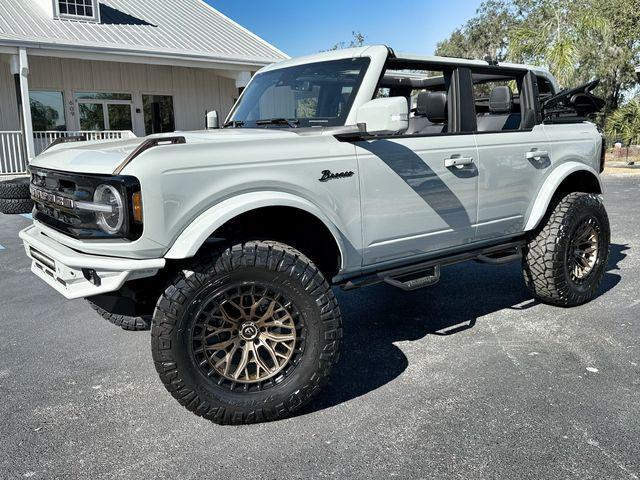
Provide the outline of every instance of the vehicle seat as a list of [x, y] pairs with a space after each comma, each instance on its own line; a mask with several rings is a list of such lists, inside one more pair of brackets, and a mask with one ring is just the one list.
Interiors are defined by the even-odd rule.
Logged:
[[477, 119], [477, 131], [491, 131], [518, 130], [521, 122], [521, 113], [512, 113], [513, 99], [513, 95], [509, 86], [497, 86], [492, 90], [489, 100], [489, 113], [485, 114], [480, 114]]
[[441, 133], [447, 130], [447, 96], [445, 92], [429, 92], [425, 91], [418, 94], [417, 101], [417, 107], [414, 117], [409, 120], [409, 127], [406, 134], [428, 134]]

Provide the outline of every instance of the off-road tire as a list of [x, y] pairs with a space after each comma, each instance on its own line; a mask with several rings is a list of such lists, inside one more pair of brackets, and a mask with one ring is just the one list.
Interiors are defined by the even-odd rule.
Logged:
[[[246, 424], [283, 419], [297, 412], [313, 398], [328, 381], [331, 368], [338, 360], [342, 335], [340, 310], [329, 284], [315, 265], [300, 252], [284, 244], [267, 241], [249, 241], [228, 248], [193, 262], [193, 266], [180, 272], [158, 301], [152, 324], [152, 352], [155, 366], [164, 385], [176, 400], [193, 413], [222, 425]], [[189, 313], [194, 306], [203, 304], [203, 296], [213, 297], [216, 293], [239, 285], [243, 288], [253, 285], [266, 285], [271, 289], [280, 291], [296, 307], [299, 321], [305, 324], [304, 347], [298, 360], [278, 383], [251, 391], [244, 387], [225, 386], [219, 381], [214, 381], [205, 374], [194, 357], [192, 329], [199, 315]]]
[[5, 199], [30, 199], [31, 195], [30, 196], [29, 183], [30, 179], [27, 177], [19, 177], [21, 178], [0, 181], [0, 198]]
[[[610, 227], [607, 213], [599, 196], [594, 194], [580, 193], [571, 193], [566, 196], [554, 199], [546, 216], [523, 252], [523, 272], [525, 283], [536, 298], [545, 303], [567, 307], [576, 306], [587, 302], [593, 298], [597, 291], [603, 278], [608, 261], [610, 238]], [[578, 228], [587, 221], [593, 224], [596, 231], [597, 244], [595, 262], [589, 274], [578, 284], [572, 278], [568, 264], [572, 239]]]
[[112, 313], [109, 312], [92, 302], [91, 298], [86, 298], [87, 301], [92, 309], [96, 312], [103, 318], [113, 324], [120, 327], [124, 330], [129, 331], [143, 331], [150, 330], [152, 318], [150, 315], [134, 316], [129, 316]]
[[33, 209], [33, 202], [29, 199], [19, 199], [9, 198], [0, 198], [0, 213], [7, 214], [18, 214], [31, 213]]

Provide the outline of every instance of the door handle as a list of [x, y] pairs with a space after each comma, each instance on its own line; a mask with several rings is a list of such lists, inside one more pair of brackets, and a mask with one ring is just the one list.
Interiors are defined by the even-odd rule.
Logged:
[[526, 152], [525, 156], [527, 160], [538, 160], [542, 158], [548, 158], [549, 156], [548, 152], [547, 151], [535, 150], [531, 150], [533, 151]]
[[444, 167], [449, 168], [461, 166], [465, 166], [473, 164], [473, 157], [463, 157], [454, 155], [450, 158], [444, 160]]

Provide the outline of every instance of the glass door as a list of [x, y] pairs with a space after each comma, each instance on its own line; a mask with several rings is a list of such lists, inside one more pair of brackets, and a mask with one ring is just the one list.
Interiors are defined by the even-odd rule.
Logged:
[[79, 121], [80, 130], [85, 131], [126, 130], [133, 130], [132, 94], [84, 92], [76, 94], [76, 99], [78, 103]]
[[79, 112], [80, 130], [85, 131], [102, 131], [106, 129], [106, 120], [105, 118], [103, 104], [99, 103], [89, 103], [79, 102]]
[[172, 132], [175, 130], [175, 125], [173, 104], [173, 100], [172, 96], [164, 95], [152, 95], [142, 94], [145, 128], [145, 134], [147, 135], [159, 133]]
[[133, 130], [132, 119], [132, 111], [131, 104], [116, 104], [107, 102], [107, 130]]

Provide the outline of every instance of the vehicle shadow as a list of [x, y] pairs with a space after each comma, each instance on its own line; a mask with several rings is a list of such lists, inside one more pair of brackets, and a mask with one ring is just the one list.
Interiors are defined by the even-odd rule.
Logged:
[[[470, 262], [443, 269], [440, 283], [432, 287], [412, 292], [405, 292], [386, 285], [379, 285], [351, 293], [336, 292], [342, 309], [344, 334], [341, 359], [338, 367], [334, 369], [330, 383], [323, 389], [318, 398], [304, 410], [303, 414], [310, 413], [335, 406], [368, 393], [394, 380], [408, 367], [408, 361], [404, 353], [393, 343], [405, 341], [414, 341], [429, 335], [446, 336], [461, 333], [474, 327], [478, 318], [503, 309], [525, 310], [538, 304], [524, 286], [519, 262], [499, 267]], [[597, 297], [606, 294], [620, 282], [621, 278], [615, 271], [620, 269], [619, 265], [625, 258], [630, 247], [626, 245], [612, 244], [607, 270]]]

